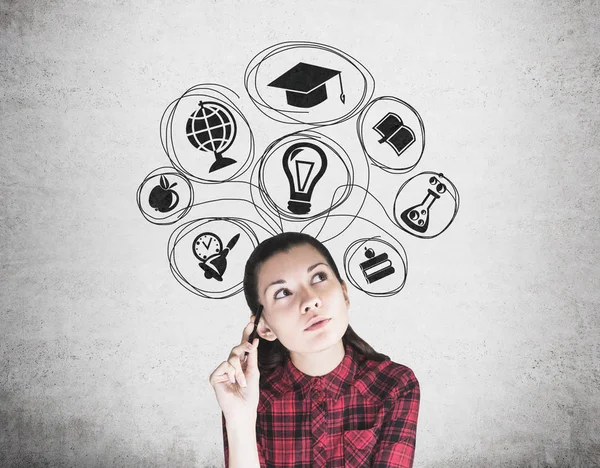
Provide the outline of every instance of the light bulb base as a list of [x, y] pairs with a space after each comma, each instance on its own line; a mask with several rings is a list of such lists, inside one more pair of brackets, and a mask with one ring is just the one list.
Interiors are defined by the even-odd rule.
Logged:
[[312, 203], [294, 200], [290, 200], [288, 203], [288, 209], [293, 213], [298, 215], [302, 215], [306, 214], [310, 212], [311, 204]]

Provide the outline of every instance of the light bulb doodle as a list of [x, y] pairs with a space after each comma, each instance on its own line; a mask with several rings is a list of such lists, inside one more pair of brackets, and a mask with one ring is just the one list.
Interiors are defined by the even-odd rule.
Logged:
[[316, 184], [321, 178], [325, 172], [327, 167], [327, 158], [324, 151], [318, 146], [312, 143], [306, 142], [301, 142], [292, 145], [285, 151], [282, 162], [285, 174], [288, 179], [290, 188], [290, 199], [288, 203], [288, 209], [295, 214], [306, 214], [310, 212], [312, 195]]
[[433, 175], [429, 180], [430, 185], [435, 186], [435, 191], [428, 187], [427, 195], [422, 202], [405, 210], [401, 215], [401, 219], [410, 227], [418, 232], [422, 233], [426, 233], [429, 223], [429, 212], [431, 207], [436, 200], [440, 198], [440, 195], [446, 191], [446, 186], [442, 183]]
[[235, 139], [237, 129], [236, 122], [231, 112], [223, 105], [219, 103], [210, 101], [204, 102], [200, 100], [199, 107], [189, 118], [186, 125], [186, 134], [191, 144], [196, 148], [202, 151], [213, 151], [216, 161], [210, 166], [209, 173], [226, 167], [237, 162], [234, 158], [222, 157], [222, 153], [229, 148]]
[[375, 255], [375, 251], [371, 248], [365, 247], [365, 251], [364, 255], [368, 259], [359, 265], [365, 279], [369, 284], [373, 283], [394, 273], [395, 271], [391, 261], [388, 257], [388, 253], [382, 253], [378, 255]]
[[[358, 173], [360, 184], [368, 185], [368, 166], [366, 157], [354, 163], [344, 148], [327, 136], [312, 130], [306, 130], [285, 135], [269, 144], [253, 170], [250, 181], [251, 198], [256, 207], [264, 208], [264, 213], [269, 212], [280, 220], [279, 225], [282, 230], [293, 229], [285, 223], [302, 223], [337, 209], [349, 199], [356, 181], [354, 174]], [[294, 188], [282, 170], [284, 155], [291, 146], [301, 143], [305, 150], [296, 157], [301, 160], [313, 152], [317, 158], [321, 167], [321, 158], [315, 150], [306, 145], [310, 143], [316, 145], [325, 153], [327, 164], [326, 171], [313, 190], [308, 215], [304, 209], [300, 214], [293, 213], [288, 206], [293, 199]], [[292, 181], [295, 176], [296, 165], [293, 159], [289, 168]], [[311, 177], [319, 172], [319, 168], [313, 164]], [[364, 170], [356, 171], [355, 163], [364, 166]], [[298, 169], [309, 169], [301, 164]], [[360, 205], [357, 200], [355, 206]], [[342, 187], [339, 191], [336, 187]]]
[[228, 243], [224, 250], [221, 239], [215, 234], [211, 232], [204, 232], [196, 236], [192, 244], [192, 250], [197, 259], [200, 260], [199, 266], [204, 270], [204, 276], [208, 279], [215, 279], [220, 282], [224, 280], [222, 277], [226, 270], [227, 266], [227, 256], [229, 252], [235, 245], [240, 237], [239, 233], [234, 236]]

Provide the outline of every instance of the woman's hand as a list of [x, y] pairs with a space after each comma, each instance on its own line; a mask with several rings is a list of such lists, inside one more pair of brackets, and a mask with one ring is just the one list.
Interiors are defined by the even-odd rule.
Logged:
[[[259, 398], [259, 381], [260, 375], [257, 360], [258, 336], [251, 345], [248, 340], [254, 326], [254, 315], [251, 320], [243, 330], [241, 343], [232, 349], [227, 360], [222, 362], [213, 372], [210, 376], [209, 381], [215, 392], [220, 407], [224, 414], [226, 420], [256, 421], [256, 417]], [[244, 363], [244, 356], [246, 351], [250, 352]]]

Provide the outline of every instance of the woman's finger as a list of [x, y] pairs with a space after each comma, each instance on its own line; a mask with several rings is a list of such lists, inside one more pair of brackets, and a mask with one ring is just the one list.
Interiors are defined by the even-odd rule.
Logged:
[[252, 344], [247, 341], [245, 341], [238, 345], [233, 348], [232, 349], [229, 355], [228, 359], [232, 357], [237, 356], [238, 358], [242, 358], [244, 356], [245, 352], [249, 351], [251, 349], [251, 345]]
[[253, 373], [258, 372], [258, 354], [257, 349], [260, 341], [257, 336], [253, 341], [249, 350], [248, 351], [249, 353], [245, 361], [246, 369]]
[[236, 355], [230, 357], [228, 361], [235, 371], [234, 374], [237, 381], [242, 387], [246, 387], [247, 385], [246, 379], [241, 365], [241, 361], [240, 356]]
[[241, 344], [247, 343], [252, 332], [253, 332], [254, 326], [254, 320], [252, 319], [246, 326], [243, 331], [242, 335]]
[[218, 383], [225, 382], [229, 380], [231, 383], [235, 383], [235, 367], [231, 365], [228, 361], [223, 361], [213, 372], [209, 378], [210, 385], [214, 387]]

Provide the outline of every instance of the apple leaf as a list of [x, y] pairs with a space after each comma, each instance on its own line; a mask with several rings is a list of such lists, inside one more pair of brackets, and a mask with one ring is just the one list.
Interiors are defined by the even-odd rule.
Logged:
[[163, 175], [161, 175], [160, 182], [160, 186], [165, 190], [169, 189], [168, 188], [168, 182], [165, 176]]

